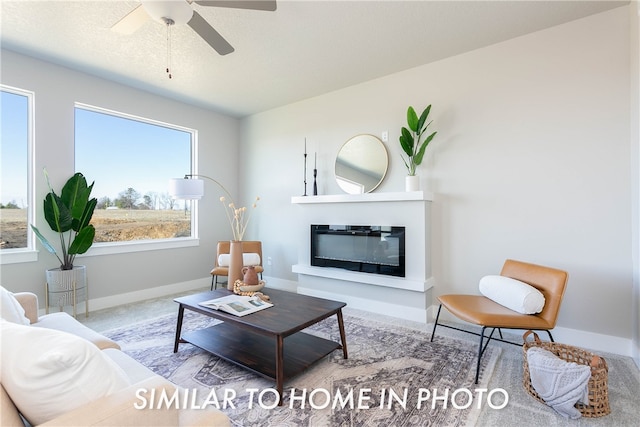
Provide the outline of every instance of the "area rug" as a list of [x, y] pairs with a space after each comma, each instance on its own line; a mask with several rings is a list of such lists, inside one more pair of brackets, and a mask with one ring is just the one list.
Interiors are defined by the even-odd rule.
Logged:
[[[187, 390], [201, 402], [220, 407], [236, 426], [463, 426], [474, 424], [482, 407], [488, 403], [487, 384], [501, 349], [489, 346], [483, 357], [478, 385], [474, 383], [477, 349], [474, 343], [437, 336], [432, 343], [426, 327], [422, 330], [395, 325], [386, 318], [384, 322], [345, 314], [344, 319], [349, 359], [344, 359], [339, 349], [313, 365], [306, 371], [285, 383], [282, 406], [276, 406], [275, 383], [188, 344], [181, 344], [178, 353], [173, 353], [176, 316], [170, 315], [103, 333], [121, 345], [123, 351], [155, 372]], [[308, 328], [305, 332], [333, 340], [340, 341], [335, 316]], [[186, 310], [182, 331], [206, 327], [217, 321]]]

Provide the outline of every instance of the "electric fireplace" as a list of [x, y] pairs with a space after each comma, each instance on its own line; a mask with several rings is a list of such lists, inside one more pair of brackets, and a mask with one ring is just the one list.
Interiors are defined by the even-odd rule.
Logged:
[[353, 271], [401, 277], [405, 277], [405, 227], [397, 226], [348, 225], [327, 225], [311, 224], [311, 266], [340, 268]]

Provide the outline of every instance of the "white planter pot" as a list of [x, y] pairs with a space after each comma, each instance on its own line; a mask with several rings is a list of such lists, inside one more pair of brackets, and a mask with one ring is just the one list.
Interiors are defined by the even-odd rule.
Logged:
[[405, 184], [405, 188], [407, 192], [415, 191], [419, 191], [420, 189], [420, 180], [419, 176], [415, 175], [409, 175], [407, 176], [406, 177]]
[[79, 301], [87, 301], [87, 285], [86, 266], [74, 266], [73, 270], [62, 270], [58, 268], [46, 270], [46, 310], [48, 314], [49, 306], [58, 306], [62, 312], [63, 307], [72, 305], [74, 318], [76, 314], [76, 306]]

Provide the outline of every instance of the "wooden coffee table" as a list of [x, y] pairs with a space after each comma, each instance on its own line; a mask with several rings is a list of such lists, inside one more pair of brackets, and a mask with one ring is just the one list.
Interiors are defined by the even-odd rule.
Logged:
[[[174, 349], [175, 354], [180, 343], [190, 343], [229, 361], [267, 378], [275, 380], [281, 406], [284, 382], [302, 372], [312, 364], [337, 349], [342, 349], [344, 359], [348, 358], [343, 318], [341, 309], [347, 304], [339, 302], [283, 291], [269, 289], [264, 292], [269, 295], [274, 306], [252, 314], [240, 317], [220, 311], [200, 306], [199, 302], [230, 295], [231, 291], [220, 289], [212, 291], [181, 297], [174, 300], [179, 306]], [[304, 329], [335, 314], [337, 318], [341, 342], [339, 343], [301, 332]], [[223, 321], [211, 327], [182, 334], [181, 330], [185, 308]]]

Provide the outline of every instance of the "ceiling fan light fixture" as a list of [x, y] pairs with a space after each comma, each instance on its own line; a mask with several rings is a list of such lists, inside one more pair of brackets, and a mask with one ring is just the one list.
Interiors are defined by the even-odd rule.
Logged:
[[191, 19], [193, 15], [193, 10], [189, 3], [185, 0], [170, 0], [168, 1], [143, 1], [141, 2], [145, 10], [150, 17], [155, 20], [162, 23], [166, 23], [166, 19], [170, 19], [177, 25], [187, 24]]

